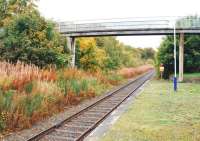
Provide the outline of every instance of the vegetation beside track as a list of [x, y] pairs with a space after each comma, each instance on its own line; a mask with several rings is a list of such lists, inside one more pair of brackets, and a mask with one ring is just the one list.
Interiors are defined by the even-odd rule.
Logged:
[[200, 105], [199, 101], [200, 97], [200, 89], [199, 84], [183, 83], [179, 84], [179, 88], [177, 93], [173, 93], [172, 84], [168, 81], [161, 81], [153, 80], [146, 86], [144, 91], [136, 98], [132, 105], [129, 109], [117, 122], [106, 135], [102, 140], [105, 141], [111, 141], [115, 140], [120, 141], [129, 141], [127, 140], [136, 141], [196, 141], [200, 140]]
[[74, 69], [67, 68], [59, 70], [51, 69], [41, 69], [33, 65], [27, 65], [23, 63], [19, 62], [16, 64], [12, 64], [5, 62], [0, 62], [0, 118], [0, 131], [7, 131], [20, 130], [24, 128], [29, 128], [33, 124], [50, 116], [59, 112], [63, 111], [65, 107], [71, 105], [75, 105], [81, 102], [82, 100], [94, 97], [115, 86], [120, 84], [125, 81], [125, 79], [133, 77], [145, 72], [151, 68], [150, 66], [145, 66], [134, 68], [125, 69], [118, 71], [101, 72], [101, 71], [96, 72], [92, 72]]

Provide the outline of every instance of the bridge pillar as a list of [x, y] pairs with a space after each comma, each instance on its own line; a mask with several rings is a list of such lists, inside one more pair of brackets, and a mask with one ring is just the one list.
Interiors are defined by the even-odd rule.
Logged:
[[71, 67], [74, 68], [75, 66], [75, 37], [67, 37], [67, 45], [70, 50], [71, 54]]
[[184, 70], [184, 33], [180, 33], [180, 37], [179, 48], [179, 82], [182, 82], [184, 78], [183, 76]]

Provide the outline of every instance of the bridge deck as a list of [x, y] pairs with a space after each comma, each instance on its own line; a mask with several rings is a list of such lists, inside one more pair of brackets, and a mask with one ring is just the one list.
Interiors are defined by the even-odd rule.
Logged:
[[60, 33], [65, 35], [66, 36], [76, 37], [93, 36], [116, 36], [135, 35], [162, 35], [173, 34], [174, 30], [174, 25], [176, 28], [176, 33], [195, 34], [200, 34], [200, 18], [198, 17], [175, 17], [171, 18], [169, 17], [165, 18], [167, 17], [160, 18], [162, 17], [159, 17], [155, 18], [141, 18], [121, 20], [101, 21], [78, 22], [62, 22], [58, 23], [58, 27], [57, 27]]
[[[119, 36], [140, 35], [169, 35], [174, 33], [174, 29], [142, 29], [138, 30], [132, 29], [134, 30], [129, 29], [127, 30], [116, 30], [100, 31], [86, 31], [80, 32], [82, 31], [72, 32], [60, 32], [66, 36], [75, 37], [81, 37], [104, 36]], [[182, 33], [189, 34], [200, 34], [200, 28], [198, 29], [176, 29], [176, 33], [178, 34]]]

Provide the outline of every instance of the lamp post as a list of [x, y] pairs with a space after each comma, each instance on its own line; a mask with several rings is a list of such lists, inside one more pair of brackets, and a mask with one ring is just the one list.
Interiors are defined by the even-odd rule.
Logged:
[[176, 67], [176, 19], [174, 22], [174, 76], [173, 81], [174, 91], [177, 91], [177, 77], [176, 70], [177, 72]]

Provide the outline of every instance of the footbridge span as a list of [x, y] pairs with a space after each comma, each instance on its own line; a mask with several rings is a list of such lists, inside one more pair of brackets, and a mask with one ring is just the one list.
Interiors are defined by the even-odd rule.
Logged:
[[184, 34], [200, 34], [200, 18], [196, 16], [193, 16], [189, 17], [163, 17], [139, 18], [141, 17], [135, 18], [118, 19], [96, 20], [83, 21], [65, 22], [57, 22], [57, 30], [63, 35], [67, 37], [68, 41], [68, 46], [71, 50], [72, 54], [72, 66], [76, 65], [75, 64], [75, 38], [77, 37], [81, 37], [104, 36], [124, 36], [147, 35], [165, 35], [176, 34], [180, 34], [179, 53], [179, 81], [183, 81], [183, 77], [184, 47]]

